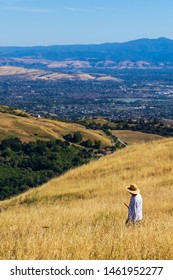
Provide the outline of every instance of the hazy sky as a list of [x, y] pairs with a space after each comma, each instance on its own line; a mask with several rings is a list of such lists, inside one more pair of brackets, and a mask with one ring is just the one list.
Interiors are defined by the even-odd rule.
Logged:
[[115, 42], [120, 42], [127, 41], [139, 38], [150, 38], [167, 37], [173, 40], [173, 0], [0, 0], [0, 45], [22, 45], [20, 46], [63, 44], [74, 44], [79, 43], [83, 44], [92, 43]]

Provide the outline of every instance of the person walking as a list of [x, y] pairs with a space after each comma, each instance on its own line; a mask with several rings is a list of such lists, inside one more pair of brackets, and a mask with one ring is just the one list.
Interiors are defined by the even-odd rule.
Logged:
[[131, 223], [135, 224], [140, 222], [142, 219], [143, 218], [142, 213], [142, 196], [141, 196], [139, 188], [134, 184], [132, 184], [126, 188], [129, 193], [131, 194], [131, 198], [130, 201], [129, 206], [125, 205], [128, 207], [128, 217], [126, 221], [126, 224], [130, 224]]

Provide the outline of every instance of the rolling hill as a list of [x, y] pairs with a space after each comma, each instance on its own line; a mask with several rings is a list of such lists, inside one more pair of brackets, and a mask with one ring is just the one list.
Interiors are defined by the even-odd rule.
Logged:
[[[0, 112], [0, 140], [9, 137], [18, 137], [24, 142], [39, 140], [48, 140], [52, 138], [63, 140], [63, 135], [77, 131], [81, 132], [84, 140], [88, 139], [95, 140], [100, 140], [104, 146], [111, 146], [111, 140], [105, 135], [103, 131], [98, 131], [86, 129], [84, 126], [73, 123], [63, 122], [47, 119], [41, 118], [39, 119], [28, 115], [28, 117], [17, 116], [13, 114], [6, 113]], [[23, 112], [17, 109], [16, 114], [22, 113]], [[0, 111], [3, 111], [1, 107], [0, 108]]]
[[[111, 155], [107, 156], [71, 171], [60, 177], [52, 180], [40, 187], [29, 191], [12, 199], [0, 202], [1, 211], [0, 216], [0, 236], [1, 240], [0, 249], [0, 259], [88, 259], [116, 259], [120, 260], [131, 259], [151, 259], [171, 260], [173, 256], [173, 241], [172, 237], [173, 231], [173, 138], [130, 146]], [[124, 202], [128, 203], [130, 197], [125, 187], [134, 182], [139, 186], [143, 199], [143, 222], [140, 226], [130, 227], [125, 226], [127, 211]]]
[[129, 145], [140, 143], [142, 143], [157, 140], [163, 139], [163, 137], [155, 134], [151, 134], [138, 131], [122, 130], [114, 130], [113, 129], [112, 134], [119, 138], [123, 141]]
[[6, 66], [0, 66], [0, 77], [7, 76], [14, 76], [14, 75], [21, 78], [25, 78], [31, 80], [61, 80], [80, 81], [91, 81], [89, 80], [96, 81], [112, 81], [120, 83], [122, 80], [118, 78], [107, 75], [100, 74], [98, 75], [93, 75], [85, 73], [72, 74], [68, 74], [52, 71], [54, 72], [35, 69], [28, 69], [24, 67]]

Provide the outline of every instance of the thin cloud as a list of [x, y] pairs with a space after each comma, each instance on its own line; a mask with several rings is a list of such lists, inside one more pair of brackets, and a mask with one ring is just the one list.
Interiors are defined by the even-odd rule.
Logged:
[[80, 12], [91, 12], [92, 10], [99, 11], [111, 12], [120, 11], [117, 9], [113, 9], [105, 7], [102, 7], [92, 6], [92, 9], [91, 10], [82, 8], [71, 7], [65, 6], [60, 6], [59, 9], [62, 9], [77, 12], [77, 11]]
[[4, 6], [5, 7], [0, 7], [7, 10], [10, 10], [22, 12], [37, 13], [51, 13], [52, 11], [53, 10], [46, 9], [42, 9], [28, 8], [22, 7]]
[[[1, 8], [3, 9], [17, 11], [22, 12], [39, 13], [50, 13], [55, 11], [56, 10], [61, 9], [74, 12], [83, 12], [88, 10], [85, 9], [73, 7], [63, 6], [56, 7], [54, 10], [49, 9], [33, 8], [22, 7], [12, 6], [2, 6]], [[0, 4], [1, 2], [1, 0], [0, 0]]]

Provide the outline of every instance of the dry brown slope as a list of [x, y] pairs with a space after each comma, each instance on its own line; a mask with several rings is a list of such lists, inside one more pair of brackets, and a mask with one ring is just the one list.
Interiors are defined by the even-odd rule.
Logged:
[[89, 74], [85, 73], [73, 74], [63, 73], [59, 72], [42, 70], [34, 69], [28, 69], [23, 67], [7, 66], [0, 66], [0, 76], [9, 76], [18, 75], [21, 79], [21, 77], [33, 80], [59, 80], [64, 79], [71, 80], [76, 81], [74, 80], [89, 81], [91, 80], [106, 81], [104, 80], [109, 81], [119, 82], [118, 83], [122, 81], [121, 79], [115, 78], [111, 76], [101, 76], [98, 78], [94, 75]]
[[113, 129], [112, 134], [119, 138], [123, 141], [127, 143], [129, 145], [134, 144], [147, 142], [156, 140], [160, 140], [164, 138], [164, 137], [154, 134], [145, 133], [137, 131], [123, 130], [114, 130]]
[[101, 131], [86, 130], [84, 126], [73, 123], [63, 122], [47, 119], [38, 119], [31, 117], [22, 117], [4, 113], [0, 113], [0, 139], [8, 137], [18, 137], [24, 141], [33, 141], [39, 139], [46, 140], [52, 138], [64, 140], [62, 136], [69, 133], [74, 133], [75, 131], [79, 131], [83, 134], [83, 139], [100, 140], [105, 145], [111, 145], [111, 142], [107, 136]]

